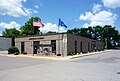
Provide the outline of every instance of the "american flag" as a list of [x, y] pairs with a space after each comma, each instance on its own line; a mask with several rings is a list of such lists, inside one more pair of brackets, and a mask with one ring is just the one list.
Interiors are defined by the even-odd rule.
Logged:
[[42, 27], [44, 27], [44, 24], [38, 19], [33, 19], [33, 26]]

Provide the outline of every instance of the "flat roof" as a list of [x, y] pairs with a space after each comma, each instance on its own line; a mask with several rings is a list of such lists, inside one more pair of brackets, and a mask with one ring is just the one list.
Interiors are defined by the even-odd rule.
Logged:
[[0, 37], [6, 38], [10, 38], [12, 37], [1, 36]]
[[15, 38], [22, 38], [27, 37], [40, 36], [48, 36], [52, 35], [65, 34], [70, 34], [66, 32], [62, 32], [64, 33], [59, 33], [51, 34], [47, 34], [37, 35], [33, 35], [21, 36]]
[[48, 34], [38, 35], [34, 35], [22, 36], [17, 37], [15, 38], [20, 38], [31, 37], [36, 36], [34, 37], [43, 36], [48, 36], [52, 35], [65, 34], [70, 34], [70, 35], [82, 37], [87, 39], [91, 39], [91, 40], [100, 42], [101, 41], [97, 40], [85, 37], [77, 35], [71, 34], [72, 33], [62, 32], [64, 33], [60, 33]]

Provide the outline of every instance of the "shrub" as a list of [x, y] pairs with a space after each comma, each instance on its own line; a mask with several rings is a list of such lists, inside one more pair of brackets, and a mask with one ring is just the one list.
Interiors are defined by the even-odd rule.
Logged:
[[19, 55], [19, 53], [17, 52], [15, 52], [14, 55]]
[[7, 53], [10, 54], [10, 52]]
[[24, 55], [27, 55], [27, 52], [23, 52]]
[[11, 46], [8, 50], [9, 55], [10, 54], [14, 54], [15, 52], [19, 53], [19, 51], [17, 47], [13, 46]]
[[72, 52], [68, 53], [68, 56], [71, 56], [76, 55], [75, 52]]
[[57, 56], [61, 56], [61, 54], [57, 54]]

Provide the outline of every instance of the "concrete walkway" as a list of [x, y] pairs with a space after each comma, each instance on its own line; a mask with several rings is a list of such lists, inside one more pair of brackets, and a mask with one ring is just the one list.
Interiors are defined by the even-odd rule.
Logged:
[[0, 51], [0, 54], [8, 54], [8, 51]]
[[14, 57], [21, 58], [32, 58], [36, 59], [49, 60], [60, 60], [61, 61], [68, 60], [81, 57], [92, 55], [99, 54], [103, 52], [109, 51], [111, 50], [105, 50], [107, 51], [95, 52], [94, 52], [82, 54], [71, 56], [62, 57], [60, 56], [32, 56], [32, 54], [28, 55], [12, 55], [4, 54], [0, 54], [2, 56]]

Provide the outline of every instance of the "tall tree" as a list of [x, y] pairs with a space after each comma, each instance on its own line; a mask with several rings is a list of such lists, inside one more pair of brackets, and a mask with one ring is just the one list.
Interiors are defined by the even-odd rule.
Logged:
[[75, 28], [67, 31], [67, 33], [71, 33], [72, 34], [81, 36], [85, 37], [92, 38], [91, 32], [91, 28], [90, 26], [88, 30], [88, 28], [84, 28], [78, 29], [80, 28]]
[[15, 46], [15, 37], [21, 36], [20, 35], [20, 31], [19, 31], [14, 28], [10, 28], [12, 29], [5, 29], [5, 31], [3, 31], [2, 35], [6, 37], [8, 37], [12, 38], [12, 46]]
[[45, 34], [54, 34], [58, 33], [54, 31], [50, 31]]
[[108, 50], [109, 48], [113, 48], [117, 46], [120, 46], [120, 35], [118, 31], [118, 30], [115, 29], [115, 27], [113, 27], [110, 25], [106, 25], [103, 27], [102, 27], [98, 25], [99, 26], [84, 28], [80, 28], [82, 29], [76, 28], [66, 31], [69, 33], [82, 36], [85, 37], [90, 38], [101, 41], [104, 45], [108, 44], [107, 45]]
[[80, 35], [80, 29], [78, 28], [73, 28], [75, 29], [68, 30], [67, 33], [70, 33], [76, 35]]
[[[116, 44], [119, 43], [120, 38], [119, 40], [119, 33], [117, 29], [116, 31], [114, 26], [113, 28], [111, 25], [107, 25], [103, 27], [103, 31], [101, 35], [101, 40], [105, 45], [105, 41], [107, 43], [107, 47], [110, 48], [116, 47]], [[108, 40], [105, 40], [106, 39]]]
[[33, 26], [33, 19], [37, 19], [42, 20], [38, 17], [32, 17], [24, 24], [26, 25], [24, 25], [20, 28], [21, 32], [22, 37], [23, 36], [32, 35], [39, 35], [40, 32], [39, 27], [37, 27]]
[[103, 30], [101, 26], [97, 25], [98, 26], [92, 27], [92, 38], [96, 40], [101, 40], [101, 37]]

